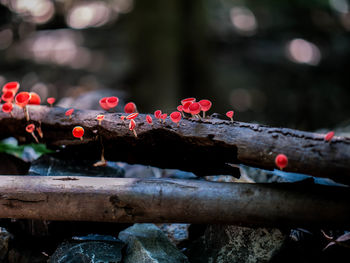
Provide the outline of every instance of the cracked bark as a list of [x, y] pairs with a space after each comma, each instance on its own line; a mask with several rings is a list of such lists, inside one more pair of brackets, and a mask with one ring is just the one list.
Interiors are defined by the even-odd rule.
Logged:
[[92, 221], [125, 223], [144, 222], [163, 223], [167, 222], [202, 223], [218, 223], [283, 227], [301, 226], [324, 227], [348, 227], [350, 223], [350, 208], [349, 203], [350, 189], [346, 187], [330, 187], [318, 185], [300, 184], [262, 184], [220, 183], [192, 180], [156, 179], [112, 178], [73, 177], [76, 180], [56, 180], [58, 177], [22, 176], [1, 176], [0, 185], [0, 218], [34, 219], [39, 220]]
[[[266, 169], [275, 169], [274, 159], [279, 152], [288, 155], [289, 164], [284, 171], [302, 173], [320, 177], [327, 177], [342, 183], [350, 184], [350, 138], [334, 137], [331, 143], [324, 142], [324, 135], [284, 128], [276, 128], [255, 124], [227, 121], [216, 118], [201, 120], [183, 119], [179, 128], [167, 118], [165, 125], [155, 120], [153, 126], [146, 123], [144, 114], [140, 114], [136, 119], [138, 135], [137, 139], [128, 128], [128, 123], [120, 120], [121, 113], [105, 113], [105, 119], [100, 127], [95, 117], [103, 111], [74, 110], [72, 121], [64, 115], [66, 109], [56, 107], [52, 108], [41, 106], [30, 106], [29, 111], [31, 119], [37, 126], [40, 121], [44, 136], [42, 142], [55, 149], [60, 149], [59, 155], [64, 158], [87, 159], [100, 159], [101, 145], [98, 135], [102, 139], [106, 159], [110, 161], [122, 161], [156, 166], [163, 168], [175, 168], [193, 172], [200, 176], [214, 174], [230, 174], [238, 177], [237, 169], [229, 164], [243, 164]], [[22, 142], [33, 142], [31, 135], [25, 132], [26, 121], [22, 111], [15, 107], [13, 119], [6, 113], [0, 113], [0, 138], [11, 136], [18, 138]], [[77, 125], [84, 127], [85, 133], [83, 142], [72, 137], [72, 128]]]

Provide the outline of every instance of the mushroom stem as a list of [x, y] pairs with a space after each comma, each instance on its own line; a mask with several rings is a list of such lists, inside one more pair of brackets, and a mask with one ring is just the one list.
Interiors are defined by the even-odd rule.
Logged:
[[28, 111], [27, 106], [24, 106], [23, 109], [23, 111], [27, 121], [29, 121], [30, 120]]
[[80, 137], [80, 140], [83, 141], [83, 137]]
[[73, 119], [72, 118], [72, 115], [69, 115], [69, 120]]
[[102, 120], [98, 120], [98, 124], [101, 126], [102, 122]]
[[205, 119], [206, 115], [204, 110], [203, 113], [203, 119]]
[[179, 122], [177, 122], [177, 127], [179, 127]]
[[132, 130], [136, 138], [137, 137], [138, 137], [136, 132], [134, 128], [133, 130]]
[[14, 118], [14, 116], [12, 112], [9, 113], [12, 118]]
[[230, 117], [232, 124], [234, 122], [232, 117], [231, 119]]
[[34, 132], [31, 132], [31, 134], [37, 143], [39, 143], [38, 139], [35, 135]]
[[41, 129], [41, 126], [37, 127], [36, 129], [41, 139], [42, 137], [43, 139], [43, 133]]

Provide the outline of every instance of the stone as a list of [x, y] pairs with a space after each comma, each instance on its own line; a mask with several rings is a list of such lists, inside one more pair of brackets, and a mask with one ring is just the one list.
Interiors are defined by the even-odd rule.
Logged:
[[290, 233], [284, 233], [278, 229], [274, 228], [252, 228], [229, 225], [209, 225], [206, 230], [204, 235], [198, 239], [191, 245], [186, 253], [191, 263], [239, 263], [243, 262], [248, 263], [259, 263], [270, 262], [284, 246], [288, 239]]
[[10, 233], [5, 230], [4, 228], [0, 228], [0, 262], [4, 262], [7, 256], [9, 248], [9, 242], [12, 237]]
[[109, 263], [111, 262], [116, 263], [120, 263], [122, 260], [122, 249], [124, 245], [122, 242], [118, 241], [113, 242], [91, 241], [86, 242], [76, 243], [64, 243], [59, 246], [54, 253], [50, 258], [48, 262], [51, 263]]
[[119, 233], [118, 238], [127, 243], [127, 250], [124, 262], [128, 263], [185, 263], [189, 262], [186, 256], [181, 253], [168, 239], [160, 229], [153, 224], [134, 224], [134, 225]]
[[157, 226], [161, 229], [171, 242], [177, 245], [184, 241], [188, 239], [189, 236], [188, 229], [190, 225], [191, 224], [157, 224]]

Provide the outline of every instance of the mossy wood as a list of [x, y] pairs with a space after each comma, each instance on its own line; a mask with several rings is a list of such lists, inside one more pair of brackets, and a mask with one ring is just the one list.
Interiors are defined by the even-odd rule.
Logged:
[[321, 227], [349, 227], [350, 221], [350, 208], [349, 203], [350, 189], [346, 187], [334, 187], [304, 184], [263, 184], [221, 183], [193, 180], [156, 179], [116, 178], [30, 176], [0, 176], [0, 218], [19, 218], [43, 220], [90, 221], [127, 223], [142, 222], [164, 223], [169, 222], [208, 223], [222, 223], [248, 225], [300, 227], [304, 226]]
[[[193, 172], [200, 176], [214, 174], [229, 174], [239, 176], [238, 170], [231, 164], [243, 164], [266, 169], [272, 169], [276, 168], [274, 160], [278, 153], [283, 153], [288, 157], [289, 163], [284, 171], [302, 173], [320, 177], [328, 177], [343, 183], [350, 183], [350, 138], [334, 137], [330, 143], [324, 141], [324, 135], [285, 128], [276, 128], [256, 124], [237, 122], [213, 118], [203, 120], [193, 119], [181, 119], [179, 127], [168, 118], [163, 124], [154, 119], [153, 125], [146, 123], [146, 114], [140, 114], [135, 120], [137, 124], [136, 129], [138, 138], [128, 129], [128, 122], [120, 119], [121, 113], [105, 113], [105, 118], [100, 126], [95, 117], [104, 111], [75, 110], [71, 119], [65, 116], [66, 109], [57, 107], [35, 106], [29, 106], [29, 114], [31, 119], [37, 126], [40, 122], [44, 137], [40, 140], [52, 148], [60, 149], [60, 155], [65, 158], [94, 159], [99, 160], [103, 144], [106, 159], [112, 161], [122, 161], [156, 166], [163, 168], [175, 168]], [[18, 138], [20, 142], [25, 143], [33, 142], [33, 138], [25, 130], [27, 123], [23, 113], [20, 109], [14, 108], [14, 119], [8, 114], [0, 112], [0, 138], [11, 136]], [[84, 141], [72, 137], [72, 129], [78, 125], [85, 128]]]

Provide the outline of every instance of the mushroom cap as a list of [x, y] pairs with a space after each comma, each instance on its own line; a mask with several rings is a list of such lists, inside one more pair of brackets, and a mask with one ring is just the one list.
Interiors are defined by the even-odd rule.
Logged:
[[184, 103], [182, 108], [185, 113], [190, 113], [189, 107], [193, 102], [192, 101], [188, 101]]
[[128, 114], [134, 113], [136, 111], [136, 107], [135, 103], [131, 102], [130, 102], [126, 104], [124, 108], [124, 112]]
[[75, 128], [74, 126], [72, 133], [74, 137], [79, 138], [83, 137], [84, 133], [84, 128], [80, 126], [76, 126]]
[[28, 92], [21, 92], [17, 94], [15, 98], [16, 105], [18, 105], [18, 106], [23, 108], [24, 107], [27, 105], [30, 99], [30, 96]]
[[2, 111], [6, 113], [10, 113], [11, 112], [13, 108], [13, 104], [9, 102], [7, 102], [3, 104], [2, 107]]
[[334, 131], [331, 131], [327, 133], [324, 138], [326, 141], [330, 141], [334, 136], [335, 132], [334, 134]]
[[150, 115], [146, 115], [146, 121], [150, 124], [152, 124], [153, 121], [151, 116]]
[[34, 92], [30, 92], [29, 95], [30, 95], [30, 99], [28, 103], [28, 104], [33, 105], [40, 105], [41, 101], [41, 100], [40, 96], [36, 93]]
[[56, 99], [54, 97], [51, 97], [47, 98], [47, 103], [51, 105], [54, 103], [55, 103]]
[[117, 106], [119, 102], [119, 98], [114, 96], [110, 97], [109, 96], [106, 100], [106, 103], [109, 108], [113, 108]]
[[132, 119], [131, 118], [129, 125], [129, 130], [134, 130], [136, 126], [136, 122]]
[[188, 98], [181, 100], [181, 102], [182, 106], [183, 105], [187, 102], [195, 102], [196, 100], [196, 98]]
[[97, 115], [96, 120], [103, 120], [105, 116], [100, 114], [101, 115]]
[[133, 113], [131, 114], [130, 114], [125, 118], [129, 120], [134, 119], [140, 114], [138, 113]]
[[14, 94], [16, 94], [19, 89], [20, 85], [18, 82], [14, 81], [13, 82], [9, 82], [4, 85], [2, 89], [3, 92], [10, 91]]
[[288, 159], [286, 155], [282, 154], [278, 154], [275, 159], [275, 162], [276, 166], [280, 168], [281, 169], [285, 168], [288, 164]]
[[200, 113], [201, 109], [201, 107], [199, 103], [195, 102], [194, 102], [190, 105], [189, 106], [189, 110], [191, 114], [195, 115]]
[[158, 119], [161, 117], [162, 113], [162, 111], [160, 110], [156, 110], [154, 113], [155, 118]]
[[178, 123], [181, 119], [181, 113], [177, 111], [175, 111], [171, 113], [170, 116], [171, 120], [176, 123]]
[[200, 104], [201, 110], [205, 112], [207, 111], [211, 108], [212, 104], [213, 103], [209, 100], [205, 99], [202, 100], [198, 102]]
[[14, 93], [10, 91], [7, 91], [3, 93], [1, 97], [2, 100], [6, 102], [12, 102], [14, 98]]
[[235, 111], [228, 111], [226, 114], [227, 117], [229, 118], [233, 118], [234, 112]]
[[72, 114], [74, 111], [73, 107], [72, 109], [68, 109], [65, 113], [66, 117], [67, 116], [73, 115]]
[[34, 132], [35, 128], [35, 125], [34, 124], [30, 124], [26, 126], [26, 130], [29, 134], [30, 133]]
[[181, 112], [183, 111], [183, 105], [179, 105], [178, 107], [177, 105], [177, 110]]
[[99, 105], [100, 105], [102, 109], [107, 110], [111, 109], [110, 108], [107, 104], [107, 102], [106, 102], [108, 98], [109, 97], [105, 97], [99, 100]]
[[164, 120], [166, 119], [168, 115], [165, 113], [163, 114], [161, 114], [160, 118]]

